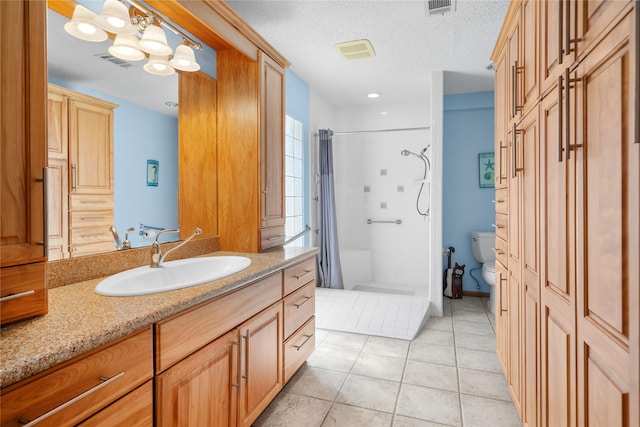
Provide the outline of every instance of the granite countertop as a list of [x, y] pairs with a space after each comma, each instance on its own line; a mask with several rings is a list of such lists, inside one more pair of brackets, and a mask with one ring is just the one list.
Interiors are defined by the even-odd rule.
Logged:
[[288, 248], [276, 251], [257, 254], [218, 252], [212, 253], [207, 256], [230, 255], [247, 256], [253, 263], [243, 271], [210, 283], [177, 290], [148, 295], [131, 297], [109, 297], [96, 294], [93, 289], [101, 279], [94, 279], [48, 290], [49, 311], [46, 315], [0, 328], [0, 389], [8, 386], [126, 335], [203, 302], [231, 291], [317, 253], [317, 248]]

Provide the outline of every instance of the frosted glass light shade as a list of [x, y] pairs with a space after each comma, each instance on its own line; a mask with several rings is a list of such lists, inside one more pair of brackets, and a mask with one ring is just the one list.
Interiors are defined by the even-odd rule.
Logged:
[[142, 51], [138, 49], [137, 44], [139, 40], [135, 35], [129, 35], [121, 34], [116, 36], [113, 45], [108, 50], [110, 54], [118, 58], [129, 61], [138, 61], [144, 59], [145, 55]]
[[95, 42], [100, 42], [106, 40], [108, 37], [107, 33], [101, 28], [94, 24], [95, 13], [81, 5], [77, 5], [74, 10], [71, 21], [67, 22], [64, 26], [66, 32], [75, 37], [86, 41]]
[[168, 63], [174, 68], [183, 71], [193, 72], [200, 70], [200, 65], [196, 62], [195, 55], [191, 47], [183, 44], [177, 47], [174, 57]]
[[124, 4], [117, 0], [106, 0], [104, 4], [100, 15], [96, 16], [94, 20], [95, 23], [106, 31], [116, 34], [135, 34], [137, 28], [131, 23], [128, 8]]
[[163, 76], [167, 76], [171, 75], [175, 73], [175, 69], [169, 65], [168, 56], [164, 56], [150, 55], [149, 60], [143, 67], [146, 71], [152, 74]]
[[145, 28], [142, 39], [138, 43], [138, 47], [143, 51], [151, 55], [162, 56], [166, 56], [172, 53], [172, 48], [168, 45], [165, 33], [158, 25], [150, 25]]

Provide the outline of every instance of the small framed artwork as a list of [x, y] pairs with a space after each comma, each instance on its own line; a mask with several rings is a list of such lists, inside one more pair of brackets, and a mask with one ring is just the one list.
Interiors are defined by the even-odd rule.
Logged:
[[495, 188], [495, 173], [494, 152], [490, 153], [479, 153], [479, 184], [480, 188]]
[[159, 161], [155, 160], [147, 160], [147, 186], [151, 186], [158, 187], [159, 169]]

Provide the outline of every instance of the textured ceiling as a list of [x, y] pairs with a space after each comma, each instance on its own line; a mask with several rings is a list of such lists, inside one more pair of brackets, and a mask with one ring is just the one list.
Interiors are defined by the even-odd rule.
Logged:
[[[493, 72], [486, 68], [490, 63], [490, 57], [510, 1], [492, 0], [456, 0], [454, 11], [441, 15], [428, 15], [427, 1], [381, 1], [359, 0], [326, 1], [300, 0], [277, 1], [263, 0], [229, 0], [228, 4], [248, 23], [290, 61], [292, 71], [336, 106], [370, 105], [372, 101], [365, 96], [372, 91], [382, 94], [376, 101], [381, 105], [421, 101], [429, 98], [429, 72], [441, 70], [445, 72], [445, 94], [451, 94], [493, 90]], [[333, 44], [358, 39], [368, 39], [375, 49], [376, 57], [349, 61], [340, 56]]]

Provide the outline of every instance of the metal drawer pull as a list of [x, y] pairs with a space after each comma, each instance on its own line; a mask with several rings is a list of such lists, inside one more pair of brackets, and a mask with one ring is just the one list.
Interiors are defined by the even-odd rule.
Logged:
[[105, 204], [108, 202], [105, 200], [81, 200], [80, 203], [83, 204]]
[[503, 203], [506, 201], [504, 200], [492, 200], [492, 203]]
[[91, 234], [83, 234], [79, 236], [83, 238], [99, 237], [102, 237], [106, 234], [104, 233], [93, 233]]
[[313, 298], [314, 297], [308, 296], [304, 296], [302, 302], [295, 304], [297, 303], [292, 304], [297, 308], [299, 308], [307, 302]]
[[35, 295], [35, 290], [32, 290], [28, 291], [16, 294], [11, 294], [0, 298], [0, 302], [4, 302], [29, 296]]
[[247, 356], [245, 362], [245, 371], [246, 375], [242, 376], [242, 378], [246, 379], [246, 383], [248, 387], [249, 383], [249, 346], [250, 334], [250, 330], [247, 330], [246, 336], [242, 337], [246, 339], [246, 350]]
[[491, 248], [492, 251], [497, 255], [503, 255], [504, 253], [504, 252], [499, 250], [495, 248]]
[[103, 388], [109, 385], [118, 379], [124, 376], [125, 372], [121, 372], [110, 378], [100, 377], [101, 383], [97, 385], [77, 396], [57, 407], [35, 419], [31, 421], [21, 419], [18, 421], [26, 427], [34, 425], [76, 403], [82, 399], [93, 393], [98, 391]]
[[77, 166], [74, 162], [74, 164], [72, 164], [72, 192], [76, 192], [77, 190]]
[[238, 342], [233, 342], [233, 345], [239, 346], [238, 358], [237, 379], [237, 384], [232, 384], [233, 387], [237, 387], [239, 393], [241, 392], [241, 388], [242, 382], [241, 377], [242, 355], [242, 336]]
[[267, 238], [268, 241], [278, 240], [283, 238], [286, 237], [286, 234], [279, 234], [281, 235], [277, 235], [270, 237]]
[[80, 220], [83, 221], [101, 221], [109, 219], [110, 218], [104, 217], [81, 217]]
[[500, 229], [505, 227], [504, 226], [495, 224], [491, 224], [492, 227], [496, 229]]
[[294, 276], [296, 280], [299, 280], [304, 277], [308, 274], [314, 271], [312, 270], [305, 270], [305, 272], [304, 273], [300, 275], [296, 275]]
[[307, 338], [299, 345], [297, 346], [292, 346], [297, 350], [295, 351], [300, 351], [301, 348], [312, 338], [314, 334], [309, 334], [311, 335], [302, 335]]

